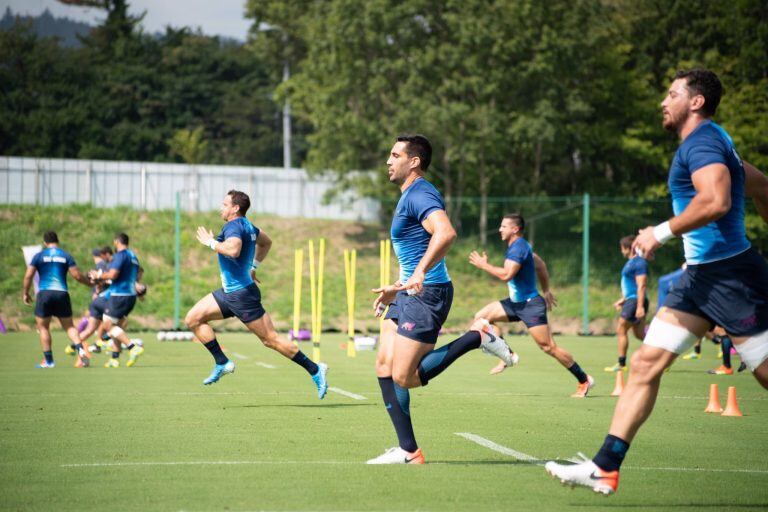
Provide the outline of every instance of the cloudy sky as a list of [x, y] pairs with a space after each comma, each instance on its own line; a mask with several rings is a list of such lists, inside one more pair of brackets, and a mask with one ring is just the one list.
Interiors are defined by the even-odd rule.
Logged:
[[[244, 0], [129, 0], [131, 14], [138, 14], [145, 10], [147, 13], [142, 23], [146, 32], [161, 32], [167, 24], [176, 27], [187, 26], [195, 28], [200, 27], [205, 34], [226, 36], [244, 41], [252, 21], [244, 18]], [[41, 13], [47, 8], [55, 17], [64, 17], [93, 24], [104, 18], [103, 11], [63, 5], [55, 0], [0, 0], [0, 18], [8, 6], [14, 13], [36, 15]]]

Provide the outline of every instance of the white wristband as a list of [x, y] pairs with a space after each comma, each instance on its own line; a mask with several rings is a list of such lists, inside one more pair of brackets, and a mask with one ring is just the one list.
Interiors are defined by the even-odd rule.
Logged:
[[215, 251], [216, 249], [216, 245], [218, 242], [214, 239], [210, 239], [207, 243], [206, 245], [210, 247], [211, 249]]
[[259, 268], [258, 267], [260, 266], [261, 262], [258, 260], [254, 259], [252, 262], [252, 265], [251, 265], [254, 270]]
[[675, 237], [671, 230], [669, 221], [666, 221], [658, 225], [653, 228], [653, 234], [655, 239], [661, 244], [663, 244]]

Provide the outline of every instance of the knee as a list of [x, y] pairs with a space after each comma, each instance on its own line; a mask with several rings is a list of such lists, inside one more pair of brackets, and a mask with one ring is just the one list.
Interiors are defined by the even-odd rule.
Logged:
[[192, 311], [189, 311], [186, 315], [184, 321], [186, 325], [190, 330], [194, 330], [201, 325], [201, 318]]
[[408, 375], [403, 372], [393, 372], [392, 376], [394, 383], [403, 388], [408, 388]]
[[648, 357], [642, 350], [637, 350], [632, 356], [630, 362], [630, 368], [633, 378], [637, 378], [642, 380], [649, 381], [661, 375], [664, 368], [655, 360]]
[[546, 343], [548, 344], [539, 345], [539, 348], [546, 354], [552, 356], [554, 355], [556, 349], [556, 345], [553, 343]]
[[387, 377], [392, 376], [391, 367], [384, 358], [377, 358], [375, 366], [376, 373], [378, 377]]
[[279, 340], [276, 333], [271, 333], [270, 335], [260, 338], [264, 346], [271, 349], [275, 349], [279, 344]]

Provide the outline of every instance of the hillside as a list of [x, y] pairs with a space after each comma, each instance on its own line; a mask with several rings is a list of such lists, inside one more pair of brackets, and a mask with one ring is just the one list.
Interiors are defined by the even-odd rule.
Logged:
[[[0, 263], [6, 271], [0, 278], [0, 314], [8, 328], [26, 330], [34, 325], [33, 311], [20, 302], [20, 291], [24, 268], [21, 246], [41, 243], [43, 233], [51, 229], [58, 232], [62, 247], [71, 252], [81, 269], [91, 268], [90, 249], [109, 244], [115, 231], [125, 231], [130, 235], [132, 247], [142, 261], [149, 290], [146, 300], [140, 302], [131, 318], [134, 324], [153, 329], [172, 327], [173, 310], [173, 221], [173, 211], [143, 212], [124, 208], [98, 209], [83, 204], [64, 207], [9, 206], [0, 208]], [[280, 329], [290, 328], [293, 307], [293, 250], [305, 247], [302, 326], [309, 326], [309, 272], [306, 253], [307, 241], [312, 237], [325, 236], [327, 245], [323, 322], [324, 329], [344, 329], [346, 318], [343, 248], [358, 249], [357, 304], [356, 310], [359, 329], [377, 329], [377, 322], [368, 314], [373, 297], [369, 290], [378, 284], [379, 266], [379, 241], [387, 233], [381, 226], [351, 222], [258, 216], [248, 216], [274, 240], [273, 250], [259, 271], [265, 306]], [[201, 225], [217, 231], [222, 224], [216, 212], [182, 215], [182, 315], [198, 298], [220, 286], [216, 261], [210, 250], [195, 241], [196, 226]], [[467, 239], [458, 242], [449, 255], [448, 268], [457, 289], [448, 327], [459, 328], [466, 325], [474, 312], [486, 303], [503, 297], [507, 291], [504, 286], [468, 264], [467, 255], [475, 246]], [[558, 287], [557, 262], [549, 264], [560, 305], [551, 318], [557, 329], [566, 332], [576, 332], [581, 324], [581, 289], [576, 285]], [[613, 315], [610, 305], [618, 296], [618, 286], [596, 286], [591, 290], [590, 301], [594, 332], [610, 330]], [[88, 303], [88, 289], [69, 280], [75, 311], [86, 310]], [[497, 244], [489, 248], [489, 257], [501, 260], [501, 249]], [[235, 321], [227, 324], [228, 328], [240, 329], [239, 324]], [[398, 275], [393, 255], [392, 276]]]

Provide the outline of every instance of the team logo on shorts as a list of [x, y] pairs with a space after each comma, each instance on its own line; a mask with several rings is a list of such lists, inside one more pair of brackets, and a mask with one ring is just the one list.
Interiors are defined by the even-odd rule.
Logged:
[[754, 314], [744, 318], [739, 321], [740, 325], [744, 328], [748, 328], [753, 327], [757, 325], [757, 318]]
[[412, 331], [415, 326], [415, 323], [411, 322], [404, 322], [401, 326], [403, 329], [408, 331]]

